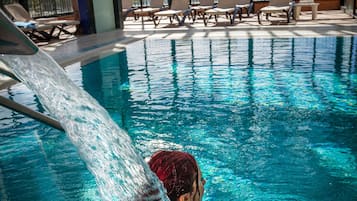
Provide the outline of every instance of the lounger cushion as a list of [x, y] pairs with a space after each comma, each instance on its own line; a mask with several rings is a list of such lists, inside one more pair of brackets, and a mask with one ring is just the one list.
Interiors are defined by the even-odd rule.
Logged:
[[154, 13], [155, 16], [168, 16], [179, 15], [183, 13], [183, 11], [179, 10], [164, 10], [166, 11], [162, 11]]
[[144, 8], [142, 9], [138, 9], [134, 11], [135, 14], [150, 13], [156, 12], [161, 10], [159, 9], [161, 8]]
[[49, 21], [44, 23], [44, 24], [57, 26], [58, 25], [78, 25], [80, 22], [76, 20], [53, 20]]
[[37, 27], [37, 23], [33, 22], [27, 22], [17, 21], [13, 23], [18, 27], [28, 29], [36, 29]]
[[247, 8], [251, 5], [249, 4], [237, 4], [236, 7], [241, 8]]
[[213, 8], [213, 6], [203, 6], [197, 5], [199, 6], [195, 6], [191, 7], [191, 9], [196, 10], [207, 10]]
[[226, 13], [233, 13], [235, 9], [233, 8], [212, 8], [214, 9], [210, 9], [204, 12], [207, 14], [216, 15], [222, 15]]
[[289, 10], [290, 7], [288, 6], [268, 6], [264, 7], [259, 11], [264, 12], [268, 12], [272, 13], [277, 12], [281, 12], [287, 10]]

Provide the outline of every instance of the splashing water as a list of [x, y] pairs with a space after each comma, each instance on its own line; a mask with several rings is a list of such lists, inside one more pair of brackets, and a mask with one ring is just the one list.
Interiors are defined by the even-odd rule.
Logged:
[[77, 148], [81, 157], [85, 162], [88, 168], [95, 177], [99, 191], [103, 200], [159, 200], [168, 201], [165, 191], [161, 184], [151, 171], [140, 155], [135, 150], [131, 143], [130, 137], [112, 121], [106, 110], [99, 105], [95, 99], [74, 84], [66, 75], [64, 71], [52, 58], [40, 50], [34, 55], [29, 56], [7, 55], [0, 55], [0, 59], [4, 61], [13, 71], [15, 75], [37, 95], [44, 106], [56, 119], [58, 119], [72, 142]]

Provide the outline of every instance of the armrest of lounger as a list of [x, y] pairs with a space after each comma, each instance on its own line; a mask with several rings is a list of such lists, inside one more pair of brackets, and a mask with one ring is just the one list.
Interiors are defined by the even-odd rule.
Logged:
[[50, 17], [48, 18], [36, 18], [35, 20], [39, 23], [43, 24], [54, 20], [56, 20], [58, 19], [54, 17]]

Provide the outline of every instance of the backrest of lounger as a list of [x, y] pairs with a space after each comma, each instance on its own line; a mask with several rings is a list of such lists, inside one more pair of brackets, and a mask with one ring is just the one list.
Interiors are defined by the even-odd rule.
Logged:
[[269, 5], [272, 6], [289, 6], [290, 0], [270, 0]]
[[251, 2], [251, 0], [237, 0], [236, 3], [238, 5], [250, 4]]
[[13, 3], [15, 4], [10, 4], [4, 5], [4, 7], [9, 14], [10, 14], [14, 21], [25, 21], [25, 22], [33, 20], [29, 13], [25, 10], [23, 6], [17, 3]]
[[128, 9], [132, 7], [133, 5], [133, 1], [131, 0], [124, 0], [120, 1], [122, 2], [122, 9]]
[[150, 7], [155, 8], [159, 8], [163, 7], [163, 0], [151, 0], [150, 3]]
[[185, 10], [189, 8], [189, 0], [172, 0], [171, 7], [170, 9], [175, 10]]
[[213, 6], [214, 4], [214, 0], [200, 0], [199, 2], [201, 3], [198, 5], [203, 6]]
[[234, 8], [236, 6], [237, 2], [238, 1], [230, 0], [219, 0], [217, 6], [219, 8]]

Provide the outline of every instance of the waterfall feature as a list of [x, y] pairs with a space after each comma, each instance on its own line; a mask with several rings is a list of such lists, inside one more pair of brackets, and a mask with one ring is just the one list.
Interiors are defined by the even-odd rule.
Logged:
[[[28, 52], [34, 51], [34, 54], [20, 55], [16, 55], [11, 52], [0, 53], [0, 60], [4, 62], [12, 71], [15, 75], [21, 81], [39, 97], [40, 101], [53, 117], [57, 119], [65, 130], [70, 140], [76, 147], [81, 157], [85, 162], [88, 168], [95, 177], [102, 199], [110, 201], [115, 200], [161, 200], [168, 201], [165, 190], [157, 178], [151, 171], [148, 166], [142, 158], [136, 151], [132, 144], [130, 137], [112, 120], [106, 110], [99, 105], [97, 101], [86, 92], [75, 85], [66, 75], [64, 70], [49, 56], [43, 51], [30, 48]], [[0, 25], [14, 32], [14, 35], [8, 33], [9, 37], [13, 36], [25, 38], [23, 35], [19, 35], [19, 30], [6, 24], [6, 19], [0, 18]], [[24, 40], [19, 40], [23, 47], [35, 46], [28, 41]], [[21, 46], [15, 46], [20, 48], [14, 50], [21, 52]], [[0, 46], [5, 43], [0, 40]]]

